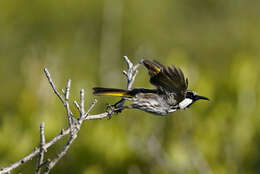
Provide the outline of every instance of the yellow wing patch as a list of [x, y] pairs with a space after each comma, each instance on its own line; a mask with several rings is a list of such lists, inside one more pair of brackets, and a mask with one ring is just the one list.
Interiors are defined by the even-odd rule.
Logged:
[[153, 66], [154, 71], [156, 71], [157, 75], [160, 71], [161, 73], [161, 68], [157, 67], [158, 66]]
[[158, 67], [154, 66], [155, 72], [156, 70], [158, 74], [161, 70], [159, 67]]

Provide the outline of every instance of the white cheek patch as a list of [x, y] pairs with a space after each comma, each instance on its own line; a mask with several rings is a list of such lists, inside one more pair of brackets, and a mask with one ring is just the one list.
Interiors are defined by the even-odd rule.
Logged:
[[192, 100], [188, 98], [185, 98], [184, 100], [179, 103], [179, 105], [180, 109], [184, 109], [192, 103]]

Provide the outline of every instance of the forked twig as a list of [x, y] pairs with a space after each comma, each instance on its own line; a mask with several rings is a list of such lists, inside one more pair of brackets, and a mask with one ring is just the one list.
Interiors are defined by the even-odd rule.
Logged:
[[[76, 119], [71, 111], [69, 103], [69, 99], [71, 84], [71, 80], [69, 79], [66, 86], [66, 90], [62, 90], [63, 97], [57, 89], [52, 79], [50, 74], [46, 68], [44, 68], [44, 72], [53, 91], [57, 96], [65, 107], [66, 113], [68, 120], [68, 128], [61, 131], [58, 135], [48, 142], [45, 142], [44, 127], [44, 123], [41, 124], [40, 129], [40, 147], [35, 148], [32, 152], [23, 158], [16, 162], [4, 168], [0, 169], [0, 174], [9, 173], [14, 169], [27, 162], [39, 154], [39, 158], [37, 162], [35, 173], [38, 174], [40, 173], [40, 169], [44, 166], [47, 165], [44, 171], [45, 174], [48, 174], [50, 171], [57, 163], [67, 152], [73, 142], [77, 137], [77, 135], [80, 130], [82, 123], [87, 120], [101, 119], [107, 117], [110, 113], [106, 112], [94, 115], [89, 115], [89, 112], [93, 109], [97, 102], [95, 99], [85, 113], [84, 100], [85, 102], [84, 96], [84, 92], [83, 88], [80, 92], [80, 106], [75, 100], [74, 103], [79, 112], [79, 117]], [[69, 139], [63, 148], [56, 156], [54, 159], [44, 161], [44, 154], [47, 150], [50, 147], [60, 140], [68, 134], [70, 135]], [[143, 62], [141, 61], [135, 65], [127, 58], [129, 57], [123, 56], [124, 59], [128, 66], [128, 71], [123, 71], [127, 78], [127, 89], [131, 89], [133, 83], [138, 72], [137, 69], [140, 65]]]

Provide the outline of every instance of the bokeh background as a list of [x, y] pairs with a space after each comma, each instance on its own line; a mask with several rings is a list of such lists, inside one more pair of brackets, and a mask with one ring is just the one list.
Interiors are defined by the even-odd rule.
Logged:
[[[91, 88], [97, 86], [125, 88], [126, 81], [121, 71], [127, 67], [121, 56], [127, 55], [135, 64], [142, 58], [156, 59], [164, 64], [173, 64], [182, 68], [189, 80], [189, 88], [210, 98], [211, 102], [199, 101], [187, 110], [174, 113], [166, 117], [159, 117], [136, 110], [128, 110], [110, 119], [88, 121], [84, 124], [77, 139], [65, 157], [57, 165], [51, 173], [105, 174], [109, 173], [132, 174], [166, 174], [170, 173], [183, 174], [231, 174], [240, 173], [255, 174], [260, 173], [260, 110], [259, 106], [260, 28], [260, 0], [181, 0], [146, 1], [132, 0], [77, 0], [73, 1], [45, 0], [9, 1], [1, 0], [0, 5], [0, 157], [0, 167], [16, 161], [33, 150], [39, 143], [39, 125], [43, 120], [46, 125], [46, 137], [47, 141], [57, 135], [61, 129], [67, 127], [64, 108], [52, 91], [43, 73], [43, 68], [47, 67], [59, 89], [64, 88], [68, 78], [72, 79], [71, 100], [78, 100], [81, 87], [86, 90], [86, 104], [89, 105], [95, 97], [91, 94]], [[133, 87], [143, 87], [152, 88], [148, 81], [148, 75], [142, 65]], [[95, 114], [103, 112], [107, 103], [115, 103], [119, 98], [98, 97], [98, 103], [91, 114]], [[33, 160], [12, 172], [14, 173], [33, 173], [37, 161]], [[53, 158], [63, 147], [65, 139], [48, 150], [46, 158]], [[72, 112], [77, 113], [75, 107]]]

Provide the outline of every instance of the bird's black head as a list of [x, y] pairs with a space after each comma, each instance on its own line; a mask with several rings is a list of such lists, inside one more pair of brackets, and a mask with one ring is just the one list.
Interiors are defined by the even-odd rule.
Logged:
[[200, 99], [209, 100], [207, 97], [201, 96], [192, 91], [187, 91], [186, 96], [184, 100], [180, 102], [178, 106], [179, 106], [179, 109], [184, 109], [189, 107], [195, 102]]
[[186, 98], [188, 98], [192, 100], [194, 102], [200, 99], [207, 100], [209, 100], [209, 98], [202, 96], [199, 95], [192, 91], [187, 91], [186, 96]]

